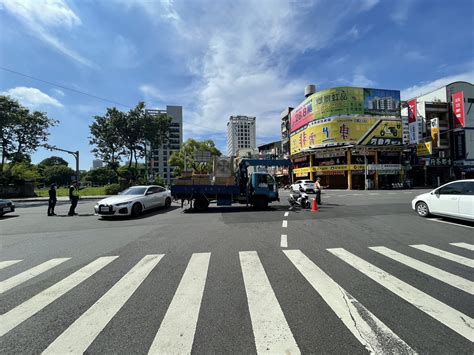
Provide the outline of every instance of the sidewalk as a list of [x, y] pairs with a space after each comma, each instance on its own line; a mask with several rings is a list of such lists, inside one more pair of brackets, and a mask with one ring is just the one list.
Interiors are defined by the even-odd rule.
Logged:
[[[46, 201], [46, 202], [50, 199], [47, 197], [32, 197], [28, 198], [14, 198], [8, 199], [14, 202], [35, 202]], [[108, 197], [110, 197], [106, 195], [101, 195], [103, 196], [80, 196], [80, 200], [99, 200]], [[69, 197], [65, 196], [62, 196], [57, 198], [58, 201], [69, 201]]]

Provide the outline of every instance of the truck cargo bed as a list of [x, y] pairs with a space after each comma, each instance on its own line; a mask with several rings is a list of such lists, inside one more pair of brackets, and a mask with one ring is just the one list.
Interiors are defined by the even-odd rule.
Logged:
[[214, 198], [219, 195], [227, 195], [238, 196], [240, 193], [240, 189], [238, 185], [224, 186], [226, 185], [175, 185], [171, 187], [171, 192], [172, 196], [176, 199], [187, 199], [201, 195], [203, 195], [209, 198]]

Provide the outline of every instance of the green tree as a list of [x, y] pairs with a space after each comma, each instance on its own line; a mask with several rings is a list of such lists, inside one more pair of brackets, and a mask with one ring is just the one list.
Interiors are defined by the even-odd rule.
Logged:
[[51, 157], [44, 159], [37, 165], [46, 167], [51, 166], [56, 166], [61, 165], [68, 166], [68, 162], [62, 158], [57, 156], [51, 156]]
[[180, 150], [172, 154], [169, 160], [169, 165], [175, 166], [174, 175], [180, 175], [184, 171], [185, 165], [185, 159], [186, 161], [186, 169], [189, 171], [193, 171], [201, 173], [208, 173], [212, 172], [212, 161], [204, 163], [196, 162], [194, 160], [194, 153], [202, 151], [205, 152], [209, 152], [213, 156], [220, 156], [221, 152], [216, 148], [215, 144], [212, 140], [198, 141], [189, 138], [182, 146]]
[[85, 181], [89, 182], [93, 184], [101, 185], [101, 186], [109, 184], [118, 183], [118, 181], [117, 174], [111, 169], [107, 167], [102, 167], [104, 168], [98, 168], [90, 171], [83, 177], [83, 181]]
[[[49, 128], [57, 124], [59, 122], [48, 117], [46, 113], [36, 111], [32, 112], [10, 97], [0, 95], [0, 124], [2, 136], [1, 143], [2, 156], [0, 166], [0, 173], [2, 178], [6, 178], [11, 172], [15, 165], [25, 159], [25, 155], [30, 155], [36, 151], [39, 147], [47, 141], [49, 134]], [[6, 162], [9, 165], [4, 169]]]
[[125, 125], [126, 115], [115, 108], [107, 108], [107, 113], [103, 116], [94, 116], [95, 123], [94, 121], [90, 126], [90, 130], [91, 136], [89, 142], [91, 145], [95, 146], [92, 150], [95, 156], [105, 162], [106, 166], [112, 169], [118, 174], [118, 169], [120, 165], [121, 157], [125, 154], [124, 143], [119, 128]]
[[66, 186], [70, 184], [73, 179], [75, 175], [75, 171], [67, 166], [63, 165], [51, 165], [53, 166], [48, 166], [44, 168], [42, 172], [42, 176], [44, 184], [49, 185], [54, 183], [61, 186]]
[[40, 175], [36, 167], [30, 163], [26, 161], [18, 162], [12, 167], [10, 172], [11, 176], [10, 175], [11, 180], [16, 181], [36, 181], [40, 179]]
[[166, 115], [151, 115], [147, 114], [144, 102], [139, 102], [136, 107], [125, 113], [118, 110], [116, 108], [108, 109], [105, 116], [95, 116], [95, 121], [90, 127], [91, 133], [90, 144], [95, 146], [92, 152], [101, 159], [121, 177], [125, 177], [125, 175], [121, 175], [119, 168], [120, 163], [125, 156], [128, 160], [126, 173], [126, 177], [130, 183], [136, 182], [139, 176], [146, 176], [146, 170], [138, 169], [138, 161], [147, 156], [147, 146], [159, 147], [168, 140], [171, 118]]

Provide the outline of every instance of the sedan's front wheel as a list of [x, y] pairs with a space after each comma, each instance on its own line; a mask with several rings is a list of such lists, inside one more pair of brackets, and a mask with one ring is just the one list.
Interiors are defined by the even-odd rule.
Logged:
[[415, 207], [415, 209], [418, 215], [422, 217], [428, 217], [430, 214], [428, 206], [425, 202], [418, 202]]
[[139, 216], [142, 212], [142, 207], [140, 203], [137, 203], [133, 205], [131, 213], [133, 217], [135, 217]]

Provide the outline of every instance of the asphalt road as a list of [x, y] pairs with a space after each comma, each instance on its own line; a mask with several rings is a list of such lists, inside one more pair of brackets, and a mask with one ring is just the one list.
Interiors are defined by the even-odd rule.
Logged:
[[19, 203], [16, 214], [1, 217], [0, 300], [0, 350], [2, 354], [37, 353], [137, 353], [323, 353], [474, 353], [474, 274], [474, 225], [450, 220], [422, 219], [411, 211], [410, 200], [420, 191], [327, 191], [323, 194], [323, 203], [315, 214], [307, 210], [288, 210], [285, 190], [281, 202], [267, 211], [254, 211], [245, 207], [212, 208], [206, 213], [187, 212], [175, 205], [169, 210], [155, 210], [137, 219], [102, 220], [93, 215], [93, 201], [81, 202], [77, 210], [80, 216], [66, 217], [68, 204], [60, 204], [55, 210], [61, 216], [47, 217], [45, 202]]

